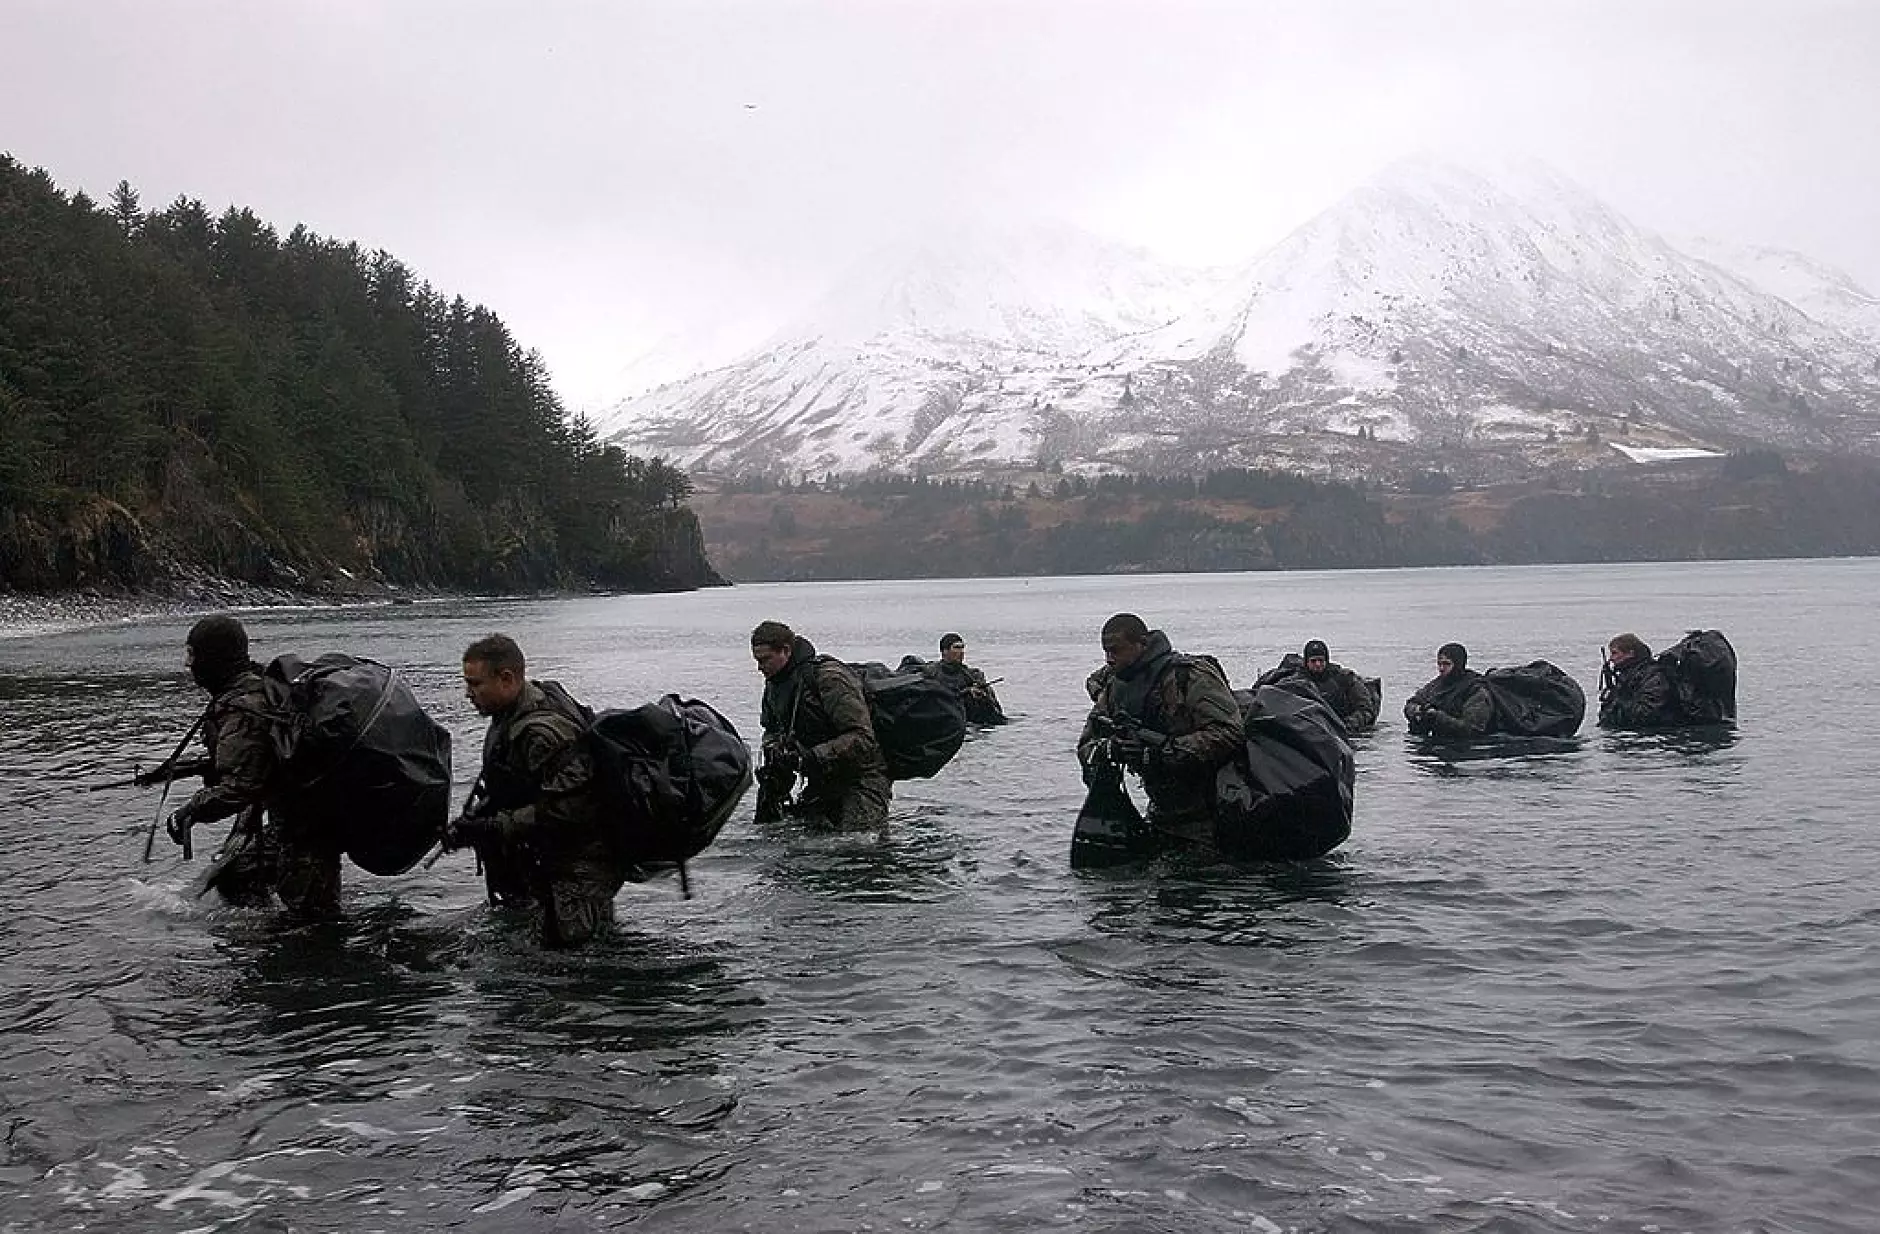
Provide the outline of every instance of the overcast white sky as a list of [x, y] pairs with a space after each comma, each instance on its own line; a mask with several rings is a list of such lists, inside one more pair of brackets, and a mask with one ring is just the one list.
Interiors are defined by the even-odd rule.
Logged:
[[972, 2], [519, 0], [0, 0], [0, 149], [100, 198], [125, 177], [155, 206], [184, 194], [392, 251], [444, 290], [486, 302], [547, 359], [571, 406], [600, 406], [625, 392], [629, 360], [664, 339], [725, 327], [734, 338], [789, 311], [865, 250], [926, 223], [964, 217], [1055, 216], [1195, 262], [1247, 258], [1397, 156], [1422, 150], [1530, 155], [1546, 160], [1648, 227], [1798, 248], [1880, 288], [1880, 3], [1859, 0], [1422, 0]]

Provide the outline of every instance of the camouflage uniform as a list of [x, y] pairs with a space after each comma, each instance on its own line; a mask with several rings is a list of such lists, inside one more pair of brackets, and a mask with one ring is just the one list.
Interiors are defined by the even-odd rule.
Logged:
[[1077, 744], [1080, 760], [1088, 769], [1109, 732], [1101, 721], [1119, 721], [1169, 737], [1166, 748], [1146, 754], [1141, 774], [1150, 801], [1149, 824], [1190, 840], [1209, 841], [1213, 838], [1216, 775], [1220, 767], [1233, 759], [1245, 743], [1242, 715], [1227, 683], [1211, 663], [1174, 653], [1164, 633], [1155, 629], [1138, 659], [1125, 670], [1099, 669], [1085, 684], [1095, 703]]
[[492, 902], [511, 905], [539, 904], [542, 911], [542, 942], [547, 947], [579, 946], [614, 921], [614, 899], [627, 875], [608, 843], [593, 780], [593, 763], [581, 736], [591, 717], [557, 683], [526, 681], [513, 705], [493, 718], [484, 740], [481, 815], [492, 833], [475, 844]]
[[1671, 682], [1661, 665], [1649, 657], [1637, 657], [1613, 671], [1609, 686], [1602, 694], [1597, 725], [1609, 728], [1643, 729], [1673, 727], [1685, 722]]
[[1430, 681], [1406, 701], [1404, 712], [1411, 731], [1416, 734], [1452, 738], [1472, 738], [1487, 735], [1495, 725], [1495, 703], [1482, 675], [1465, 667], [1459, 667]]
[[891, 798], [890, 781], [860, 678], [838, 660], [817, 655], [811, 641], [798, 635], [793, 642], [789, 664], [766, 682], [760, 711], [767, 755], [787, 739], [794, 739], [805, 755], [801, 770], [806, 783], [795, 810], [835, 830], [866, 830], [885, 825]]
[[928, 671], [960, 694], [970, 723], [982, 725], [996, 725], [1005, 723], [1006, 719], [996, 695], [983, 672], [962, 663], [953, 663], [942, 660], [933, 665]]
[[193, 824], [238, 816], [206, 882], [233, 903], [251, 903], [263, 900], [271, 889], [289, 910], [303, 916], [327, 916], [339, 910], [341, 851], [297, 823], [291, 800], [269, 794], [276, 788], [275, 723], [257, 666], [250, 665], [214, 696], [203, 721], [203, 738], [213, 766], [204, 786], [185, 805]]
[[1284, 657], [1279, 667], [1260, 675], [1254, 686], [1269, 685], [1285, 688], [1293, 682], [1307, 683], [1340, 719], [1349, 733], [1368, 732], [1376, 723], [1379, 700], [1366, 681], [1354, 672], [1334, 662], [1328, 662], [1326, 669], [1316, 676], [1307, 671], [1303, 658], [1292, 652]]

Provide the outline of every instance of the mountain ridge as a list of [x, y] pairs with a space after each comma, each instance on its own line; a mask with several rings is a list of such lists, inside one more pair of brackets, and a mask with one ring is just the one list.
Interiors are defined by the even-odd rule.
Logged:
[[[1434, 159], [1396, 163], [1249, 262], [1228, 270], [1153, 270], [1136, 251], [1059, 231], [1049, 244], [934, 243], [867, 273], [779, 335], [780, 345], [647, 393], [599, 421], [618, 443], [710, 471], [793, 472], [900, 470], [979, 474], [1057, 466], [1094, 471], [1279, 465], [1309, 472], [1379, 471], [1364, 443], [1390, 440], [1440, 458], [1461, 452], [1488, 470], [1513, 475], [1542, 463], [1563, 437], [1618, 434], [1640, 447], [1880, 451], [1880, 304], [1851, 278], [1794, 254], [1687, 252], [1545, 168], [1523, 168], [1496, 179]], [[1817, 315], [1766, 288], [1771, 282], [1810, 302]]]

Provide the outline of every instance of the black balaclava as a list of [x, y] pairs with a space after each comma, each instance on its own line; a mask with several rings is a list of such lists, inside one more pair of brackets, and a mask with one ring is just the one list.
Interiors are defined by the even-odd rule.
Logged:
[[213, 693], [218, 693], [250, 666], [249, 645], [245, 629], [237, 619], [226, 614], [202, 618], [190, 630], [186, 642], [192, 653], [190, 671], [197, 684]]
[[1468, 656], [1466, 648], [1458, 643], [1446, 643], [1438, 651], [1438, 658], [1446, 658], [1451, 659], [1454, 671], [1459, 671], [1467, 668]]

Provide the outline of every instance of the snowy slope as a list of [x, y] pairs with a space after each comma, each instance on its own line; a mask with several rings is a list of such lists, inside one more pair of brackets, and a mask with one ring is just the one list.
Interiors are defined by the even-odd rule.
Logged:
[[1736, 244], [1709, 238], [1685, 241], [1681, 247], [1765, 292], [1785, 300], [1811, 318], [1880, 347], [1880, 298], [1863, 288], [1850, 276], [1791, 250]]
[[617, 410], [621, 443], [711, 469], [852, 470], [874, 467], [981, 470], [1059, 461], [1071, 466], [1148, 468], [1245, 461], [1324, 467], [1361, 428], [1380, 439], [1441, 452], [1526, 449], [1615, 425], [1641, 448], [1714, 448], [1756, 443], [1807, 449], [1880, 449], [1880, 372], [1860, 327], [1860, 289], [1802, 262], [1787, 263], [1789, 297], [1678, 249], [1554, 174], [1525, 167], [1486, 175], [1424, 158], [1394, 165], [1239, 270], [1173, 271], [1138, 253], [1062, 228], [964, 231], [934, 236], [872, 259], [764, 351], [736, 364], [663, 387]]

